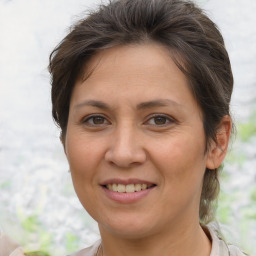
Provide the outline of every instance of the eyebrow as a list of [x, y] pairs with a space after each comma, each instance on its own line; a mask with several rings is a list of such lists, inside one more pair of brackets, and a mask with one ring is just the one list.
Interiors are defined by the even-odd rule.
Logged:
[[175, 101], [168, 99], [159, 99], [157, 100], [150, 101], [144, 102], [143, 102], [137, 105], [137, 109], [139, 110], [151, 108], [158, 107], [164, 107], [172, 105], [172, 106], [179, 107], [183, 106]]
[[[157, 99], [159, 100], [155, 100], [143, 102], [138, 104], [136, 108], [139, 110], [147, 109], [157, 107], [164, 107], [172, 105], [172, 106], [179, 107], [183, 106], [175, 101], [168, 99]], [[106, 103], [101, 101], [95, 100], [88, 100], [75, 105], [75, 109], [78, 109], [85, 106], [91, 106], [96, 107], [100, 109], [107, 110], [111, 109], [111, 107]]]
[[89, 100], [85, 101], [76, 105], [75, 104], [75, 109], [78, 109], [84, 106], [91, 106], [106, 110], [110, 109], [110, 106], [107, 104], [101, 101], [93, 100]]

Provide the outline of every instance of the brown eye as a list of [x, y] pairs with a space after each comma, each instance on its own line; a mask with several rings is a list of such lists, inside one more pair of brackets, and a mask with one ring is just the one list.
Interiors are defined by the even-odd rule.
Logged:
[[96, 125], [103, 124], [104, 124], [105, 119], [103, 117], [97, 116], [99, 117], [93, 117], [92, 120], [93, 124], [98, 124]]
[[173, 123], [174, 123], [174, 121], [171, 117], [163, 115], [156, 115], [152, 117], [145, 123], [152, 126], [164, 126], [169, 125]]
[[105, 118], [102, 116], [91, 116], [89, 117], [83, 121], [84, 124], [90, 126], [99, 126], [108, 125], [109, 123], [106, 118]]
[[158, 116], [160, 117], [154, 117], [154, 121], [156, 125], [162, 125], [166, 124], [167, 120], [165, 117]]

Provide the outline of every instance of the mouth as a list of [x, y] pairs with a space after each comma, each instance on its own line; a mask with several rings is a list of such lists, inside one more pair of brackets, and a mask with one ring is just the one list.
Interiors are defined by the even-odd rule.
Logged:
[[138, 179], [134, 179], [130, 178], [132, 179], [113, 179], [105, 180], [102, 184], [101, 182], [101, 187], [102, 187], [105, 195], [110, 199], [118, 203], [125, 204], [130, 204], [138, 202], [146, 198], [150, 195], [154, 195], [155, 188], [157, 184], [147, 181]]
[[109, 190], [114, 192], [123, 193], [134, 193], [150, 189], [156, 186], [156, 184], [144, 184], [146, 183], [138, 184], [139, 183], [133, 184], [118, 184], [112, 183], [114, 184], [107, 184], [102, 186]]

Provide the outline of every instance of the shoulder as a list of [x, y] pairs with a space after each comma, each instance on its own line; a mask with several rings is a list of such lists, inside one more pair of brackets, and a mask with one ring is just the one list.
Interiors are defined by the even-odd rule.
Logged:
[[249, 256], [249, 255], [243, 252], [237, 247], [233, 245], [228, 245], [228, 246], [230, 253], [231, 256]]
[[209, 233], [212, 240], [212, 250], [210, 256], [247, 256], [247, 254], [243, 252], [237, 247], [234, 245], [227, 243], [223, 238], [219, 230], [219, 228], [214, 225], [208, 225], [203, 229], [207, 229]]
[[3, 256], [24, 256], [24, 252], [22, 248], [17, 243], [12, 240], [7, 236], [5, 234], [1, 233], [1, 229], [0, 231], [0, 255]]
[[98, 249], [100, 245], [101, 241], [100, 240], [96, 242], [91, 246], [89, 247], [76, 252], [68, 256], [96, 256]]

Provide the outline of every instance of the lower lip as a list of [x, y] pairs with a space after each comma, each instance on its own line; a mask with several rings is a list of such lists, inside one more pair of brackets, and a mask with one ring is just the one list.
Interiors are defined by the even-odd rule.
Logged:
[[127, 204], [136, 202], [146, 197], [155, 187], [149, 188], [148, 189], [135, 192], [131, 193], [125, 193], [115, 192], [110, 190], [103, 186], [102, 187], [103, 189], [108, 198], [117, 202]]

